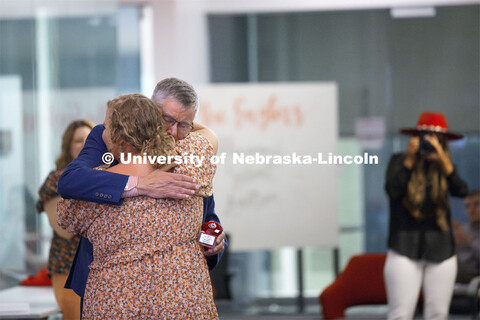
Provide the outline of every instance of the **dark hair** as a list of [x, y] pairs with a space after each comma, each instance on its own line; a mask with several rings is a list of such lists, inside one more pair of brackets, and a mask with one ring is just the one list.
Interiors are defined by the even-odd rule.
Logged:
[[[435, 212], [437, 225], [444, 231], [448, 231], [449, 229], [447, 218], [447, 213], [449, 209], [448, 194], [448, 183], [447, 178], [440, 165], [434, 162], [427, 166], [425, 160], [421, 158], [416, 161], [407, 185], [407, 191], [403, 203], [413, 217], [418, 220], [426, 219], [421, 210], [426, 197], [429, 197], [435, 205]], [[446, 138], [442, 134], [438, 139], [443, 148], [446, 155], [451, 159], [450, 150]], [[426, 185], [429, 180], [432, 187], [428, 195]]]

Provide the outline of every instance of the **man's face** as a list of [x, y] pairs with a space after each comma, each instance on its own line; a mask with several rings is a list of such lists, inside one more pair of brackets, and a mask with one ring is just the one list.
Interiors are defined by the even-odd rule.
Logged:
[[480, 221], [480, 195], [476, 195], [478, 196], [473, 196], [465, 198], [464, 202], [467, 215], [471, 223], [472, 222], [479, 223]]
[[163, 123], [166, 129], [167, 133], [173, 136], [176, 141], [183, 139], [187, 136], [189, 131], [187, 132], [181, 128], [186, 128], [193, 125], [193, 121], [195, 116], [195, 110], [191, 108], [185, 110], [182, 105], [182, 104], [175, 100], [168, 98], [163, 101], [162, 108], [163, 116], [175, 121], [175, 123], [171, 125], [164, 120]]

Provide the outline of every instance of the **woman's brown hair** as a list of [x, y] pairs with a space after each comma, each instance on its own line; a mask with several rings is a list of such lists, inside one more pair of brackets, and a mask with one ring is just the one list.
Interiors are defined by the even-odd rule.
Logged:
[[[408, 183], [406, 196], [403, 203], [415, 219], [419, 220], [423, 220], [429, 217], [421, 210], [426, 197], [428, 196], [435, 205], [435, 211], [434, 213], [437, 224], [441, 230], [448, 231], [449, 229], [447, 218], [447, 212], [449, 211], [448, 196], [448, 187], [447, 178], [440, 165], [436, 162], [432, 162], [428, 165], [426, 160], [419, 158], [414, 165], [411, 177]], [[451, 157], [446, 137], [441, 134], [437, 134], [440, 143], [447, 156]], [[426, 192], [428, 183], [431, 184], [431, 192], [427, 196]]]
[[[133, 148], [136, 153], [143, 154], [161, 156], [159, 155], [167, 156], [172, 154], [175, 144], [174, 138], [167, 133], [163, 125], [162, 118], [162, 113], [159, 107], [150, 99], [140, 94], [132, 94], [122, 95], [112, 100], [108, 101], [107, 107], [112, 109], [110, 123], [110, 132], [112, 143], [115, 144], [122, 140]], [[153, 164], [157, 169], [165, 165], [156, 162]]]
[[71, 155], [70, 149], [71, 145], [76, 129], [83, 127], [87, 127], [93, 129], [94, 125], [91, 121], [83, 119], [84, 120], [78, 120], [71, 122], [65, 130], [62, 137], [61, 152], [59, 156], [56, 161], [56, 168], [62, 170], [71, 162], [74, 160]]

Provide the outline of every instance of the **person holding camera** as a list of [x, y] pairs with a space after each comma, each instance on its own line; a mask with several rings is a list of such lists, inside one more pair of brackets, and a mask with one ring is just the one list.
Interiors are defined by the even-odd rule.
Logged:
[[387, 258], [384, 269], [384, 275], [388, 304], [388, 319], [413, 319], [421, 287], [423, 287], [424, 319], [447, 319], [457, 271], [457, 264], [453, 236], [449, 200], [449, 196], [464, 197], [467, 193], [467, 185], [458, 175], [452, 162], [447, 140], [461, 139], [462, 135], [450, 132], [444, 115], [440, 113], [425, 112], [420, 115], [416, 128], [400, 130], [402, 134], [412, 135], [407, 145], [405, 153], [395, 154], [391, 157], [386, 174], [386, 189], [390, 204], [390, 215]]

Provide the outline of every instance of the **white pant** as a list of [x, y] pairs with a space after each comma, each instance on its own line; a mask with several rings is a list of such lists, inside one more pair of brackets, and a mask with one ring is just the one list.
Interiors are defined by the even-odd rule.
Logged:
[[409, 320], [413, 319], [421, 287], [423, 286], [424, 310], [424, 319], [439, 319], [443, 320], [447, 319], [457, 271], [456, 255], [440, 263], [433, 263], [420, 260], [413, 260], [397, 253], [389, 249], [384, 269], [384, 277], [386, 286], [388, 306], [388, 320]]

